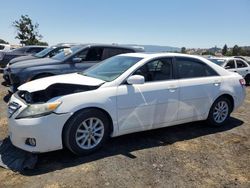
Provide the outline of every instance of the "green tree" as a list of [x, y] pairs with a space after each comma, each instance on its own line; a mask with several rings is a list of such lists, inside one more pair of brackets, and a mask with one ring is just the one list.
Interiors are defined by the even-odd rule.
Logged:
[[184, 47], [181, 48], [181, 53], [186, 53], [186, 48]]
[[227, 54], [228, 50], [228, 48], [226, 44], [225, 44], [222, 50], [222, 54], [225, 56]]
[[232, 55], [235, 56], [240, 55], [241, 49], [238, 45], [235, 45], [232, 50]]
[[31, 19], [28, 15], [21, 15], [21, 17], [19, 20], [15, 20], [12, 24], [12, 26], [16, 29], [17, 33], [17, 35], [15, 38], [20, 40], [20, 43], [23, 45], [39, 45], [41, 38], [42, 40], [42, 35], [39, 34], [38, 30], [39, 24], [37, 23], [34, 24]]
[[5, 44], [9, 44], [9, 43], [2, 39], [0, 39], [0, 43]]

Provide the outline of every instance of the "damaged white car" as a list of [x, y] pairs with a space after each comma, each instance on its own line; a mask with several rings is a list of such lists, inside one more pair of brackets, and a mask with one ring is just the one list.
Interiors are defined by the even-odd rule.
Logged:
[[61, 149], [65, 147], [77, 154], [88, 154], [100, 148], [107, 138], [145, 130], [154, 129], [194, 121], [206, 120], [211, 124], [218, 126], [224, 125], [228, 119], [232, 111], [241, 105], [245, 97], [245, 81], [240, 75], [229, 72], [221, 67], [201, 57], [170, 53], [152, 54], [135, 53], [121, 55], [110, 58], [95, 66], [83, 72], [49, 77], [32, 81], [19, 87], [17, 92], [12, 96], [8, 105], [9, 121], [9, 133], [12, 143], [19, 148], [32, 152], [46, 152]]

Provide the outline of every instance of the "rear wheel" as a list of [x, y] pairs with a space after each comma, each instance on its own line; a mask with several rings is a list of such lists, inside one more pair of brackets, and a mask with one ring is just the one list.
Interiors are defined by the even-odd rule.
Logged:
[[207, 119], [209, 123], [215, 126], [221, 126], [225, 124], [228, 120], [231, 112], [232, 110], [232, 106], [231, 102], [228, 98], [224, 97], [220, 97], [214, 102], [210, 110], [209, 114], [208, 119]]
[[106, 140], [108, 138], [109, 132], [109, 121], [105, 114], [102, 112], [98, 110], [92, 109], [88, 110], [85, 110], [81, 111], [73, 116], [66, 124], [64, 129], [63, 136], [64, 143], [67, 148], [74, 153], [78, 155], [88, 154], [93, 152], [100, 148]]

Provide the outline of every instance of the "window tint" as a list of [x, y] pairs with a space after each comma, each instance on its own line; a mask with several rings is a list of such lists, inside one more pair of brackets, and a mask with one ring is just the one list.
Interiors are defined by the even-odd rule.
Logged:
[[88, 61], [101, 61], [103, 50], [103, 48], [95, 47], [91, 48], [90, 48], [88, 52], [85, 60]]
[[67, 49], [65, 48], [59, 48], [57, 49], [56, 49], [49, 53], [49, 57], [52, 57], [64, 51], [64, 49]]
[[218, 75], [214, 70], [204, 63], [201, 62], [195, 59], [189, 58], [176, 58], [177, 68], [177, 70], [179, 78], [192, 78], [201, 77], [214, 76]]
[[44, 49], [45, 48], [41, 48], [37, 47], [39, 48], [32, 48], [26, 49], [28, 50], [25, 52], [30, 53], [32, 54], [37, 53]]
[[240, 60], [236, 60], [237, 68], [240, 68], [247, 67], [247, 66], [244, 62]]
[[144, 65], [134, 72], [134, 75], [140, 75], [144, 76], [146, 82], [147, 81], [154, 81], [167, 80], [172, 79], [172, 62], [171, 58], [163, 58], [165, 59], [160, 59], [152, 61]]
[[235, 68], [235, 64], [234, 60], [229, 60], [225, 67], [227, 69], [234, 69]]
[[73, 58], [81, 58], [83, 62], [84, 61], [86, 60], [86, 56], [88, 52], [88, 49], [85, 49], [75, 55]]
[[113, 48], [104, 48], [103, 54], [102, 56], [102, 60], [106, 59], [113, 56], [125, 53], [130, 53], [134, 51], [129, 49]]

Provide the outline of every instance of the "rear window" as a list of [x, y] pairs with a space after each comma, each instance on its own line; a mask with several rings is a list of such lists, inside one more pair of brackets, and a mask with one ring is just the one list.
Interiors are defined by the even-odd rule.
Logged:
[[214, 63], [221, 66], [225, 61], [226, 60], [220, 59], [207, 59]]

